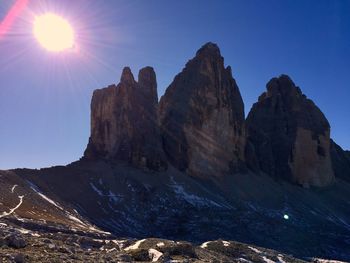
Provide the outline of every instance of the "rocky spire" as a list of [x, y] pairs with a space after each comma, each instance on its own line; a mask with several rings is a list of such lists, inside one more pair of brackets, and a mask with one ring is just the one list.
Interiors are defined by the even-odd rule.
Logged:
[[157, 106], [158, 105], [157, 84], [156, 79], [156, 75], [153, 68], [151, 67], [144, 67], [146, 68], [142, 68], [139, 72], [138, 79], [138, 83], [141, 90], [140, 92], [146, 97], [150, 99], [149, 100], [153, 106]]
[[165, 157], [162, 150], [160, 135], [158, 124], [157, 109], [158, 106], [156, 77], [153, 69], [150, 66], [140, 70], [139, 77], [139, 84], [135, 81], [130, 68], [126, 67], [123, 71], [120, 82], [117, 86], [113, 85], [106, 88], [94, 91], [91, 106], [91, 134], [88, 146], [83, 157], [87, 159], [104, 159], [110, 161], [125, 161], [136, 167], [147, 168], [155, 170], [160, 170], [166, 168], [166, 164]]
[[122, 73], [120, 81], [122, 83], [131, 85], [135, 84], [135, 80], [130, 68], [128, 67], [124, 67]]
[[260, 96], [258, 102], [254, 104], [249, 114], [246, 122], [247, 142], [246, 158], [251, 168], [260, 170], [277, 178], [282, 178], [307, 186], [311, 185], [318, 186], [325, 186], [333, 182], [334, 177], [330, 155], [330, 126], [326, 118], [316, 105], [306, 97], [287, 75], [281, 75], [280, 77], [271, 79], [267, 85], [267, 91]]
[[177, 75], [166, 91], [160, 102], [160, 112], [163, 146], [169, 160], [175, 167], [192, 175], [202, 177], [210, 177], [221, 176], [240, 166], [244, 158], [244, 132], [243, 128], [244, 120], [244, 105], [237, 85], [232, 76], [230, 67], [224, 68], [224, 60], [217, 45], [212, 43], [207, 43], [197, 51], [196, 56], [188, 62], [182, 72]]

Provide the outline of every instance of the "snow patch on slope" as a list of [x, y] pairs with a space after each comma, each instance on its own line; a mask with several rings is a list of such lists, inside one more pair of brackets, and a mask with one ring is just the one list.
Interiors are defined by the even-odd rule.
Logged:
[[185, 188], [181, 185], [176, 182], [172, 176], [171, 178], [171, 182], [172, 182], [171, 186], [173, 189], [176, 195], [194, 206], [212, 206], [221, 207], [223, 206], [219, 204], [214, 201], [210, 200], [206, 198], [203, 198], [193, 194], [186, 192]]
[[11, 193], [14, 193], [14, 191], [17, 186], [17, 184], [13, 185], [13, 187], [11, 189]]
[[[75, 216], [73, 215], [56, 202], [42, 193], [36, 185], [29, 181], [26, 182], [29, 184], [31, 189], [36, 193], [43, 199], [53, 205], [57, 208], [63, 211], [65, 211], [65, 215], [72, 221], [73, 221], [79, 225], [85, 227], [89, 226], [88, 225]], [[78, 216], [79, 214], [75, 209], [74, 211]], [[89, 228], [90, 230], [90, 227]]]
[[89, 230], [91, 230], [95, 232], [102, 233], [102, 234], [111, 235], [111, 233], [109, 232], [103, 231], [96, 228], [92, 226], [89, 226]]
[[271, 260], [264, 256], [261, 258], [267, 263], [277, 263], [275, 261]]
[[76, 217], [70, 214], [67, 214], [68, 218], [76, 222], [81, 225], [86, 226], [86, 224]]
[[148, 250], [149, 256], [152, 260], [152, 262], [155, 262], [159, 260], [159, 259], [163, 254], [163, 253], [155, 249], [152, 248]]
[[138, 249], [141, 243], [145, 241], [147, 239], [143, 239], [136, 242], [136, 243], [124, 249], [126, 251]]
[[252, 262], [244, 258], [238, 258], [238, 260], [237, 258], [238, 262], [245, 262], [252, 263]]
[[3, 212], [0, 216], [0, 218], [2, 218], [6, 216], [11, 215], [13, 213], [22, 205], [24, 196], [22, 195], [23, 196], [18, 196], [19, 200], [19, 203], [13, 208], [9, 210], [11, 211], [7, 212]]
[[286, 260], [285, 262], [282, 255], [278, 255], [277, 257], [280, 263], [287, 263]]
[[44, 199], [48, 202], [55, 206], [56, 207], [62, 210], [64, 210], [61, 206], [56, 203], [56, 202], [49, 198], [45, 195], [39, 192], [38, 191], [38, 195]]
[[226, 241], [222, 241], [223, 245], [226, 247], [228, 247], [230, 244], [230, 242]]
[[38, 187], [31, 182], [29, 181], [27, 181], [30, 186], [31, 189], [35, 192], [42, 198], [56, 207], [61, 210], [64, 210], [62, 206], [61, 206], [51, 199], [42, 193], [38, 188]]
[[[114, 193], [110, 190], [109, 189], [108, 194], [104, 194], [101, 190], [97, 188], [98, 187], [91, 182], [90, 181], [90, 185], [93, 190], [100, 196], [103, 197], [109, 197], [110, 201], [116, 203], [120, 201], [121, 201], [122, 196], [118, 195]], [[101, 185], [103, 184], [103, 183], [101, 179], [99, 181], [100, 186]]]
[[100, 196], [104, 196], [104, 193], [103, 195], [102, 191], [99, 190], [94, 184], [90, 182], [90, 185], [95, 192]]
[[313, 259], [317, 261], [314, 262], [325, 263], [345, 263], [347, 262], [335, 260], [329, 260], [317, 258], [315, 258]]
[[156, 244], [157, 247], [161, 247], [165, 246], [164, 242], [160, 242]]
[[108, 196], [110, 199], [110, 201], [112, 201], [116, 203], [122, 200], [119, 199], [123, 198], [121, 196], [116, 194], [109, 190], [109, 192]]
[[262, 251], [256, 248], [249, 246], [247, 247], [256, 253], [262, 253]]
[[200, 247], [203, 248], [207, 248], [208, 244], [212, 241], [206, 241], [208, 242], [204, 242], [203, 245], [202, 243]]

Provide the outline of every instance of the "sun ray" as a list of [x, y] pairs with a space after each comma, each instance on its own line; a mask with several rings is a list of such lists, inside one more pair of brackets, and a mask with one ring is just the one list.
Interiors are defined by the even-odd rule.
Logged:
[[5, 35], [6, 35], [8, 31], [11, 27], [14, 21], [18, 16], [24, 9], [27, 6], [28, 0], [17, 0], [10, 10], [9, 11], [3, 20], [0, 24], [0, 39]]

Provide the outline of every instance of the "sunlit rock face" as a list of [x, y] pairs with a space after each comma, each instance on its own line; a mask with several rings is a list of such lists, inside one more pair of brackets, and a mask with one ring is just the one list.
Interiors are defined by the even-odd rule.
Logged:
[[83, 157], [87, 159], [106, 159], [111, 161], [116, 160], [126, 161], [136, 167], [147, 168], [154, 170], [160, 170], [166, 168], [166, 164], [165, 157], [162, 150], [157, 115], [158, 102], [156, 76], [153, 68], [147, 67], [140, 70], [138, 78], [138, 82], [136, 82], [130, 69], [127, 66], [123, 71], [120, 82], [117, 86], [113, 85], [106, 88], [95, 90], [93, 94], [91, 105], [91, 134], [88, 146]]
[[267, 85], [267, 91], [260, 96], [258, 102], [254, 104], [249, 114], [246, 122], [247, 142], [246, 154], [249, 165], [253, 170], [260, 170], [277, 178], [283, 178], [297, 183], [306, 187], [311, 186], [326, 186], [333, 182], [334, 176], [330, 155], [330, 126], [326, 118], [316, 105], [302, 93], [299, 87], [296, 87], [292, 80], [286, 75], [283, 75], [278, 78], [273, 78]]
[[230, 67], [224, 67], [224, 60], [217, 45], [212, 43], [208, 43], [196, 52], [196, 56], [188, 62], [182, 72], [177, 75], [166, 91], [160, 102], [160, 112], [163, 146], [169, 160], [177, 168], [193, 176], [208, 177], [222, 176], [232, 170], [239, 168], [244, 158], [244, 105], [237, 85], [232, 76]]

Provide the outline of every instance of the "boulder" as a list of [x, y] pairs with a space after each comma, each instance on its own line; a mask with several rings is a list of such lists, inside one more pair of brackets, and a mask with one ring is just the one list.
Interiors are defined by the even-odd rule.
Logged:
[[24, 238], [20, 235], [14, 234], [9, 234], [5, 239], [6, 245], [9, 247], [17, 249], [26, 247], [27, 245], [27, 243]]
[[286, 75], [281, 75], [280, 77], [271, 79], [267, 85], [267, 91], [260, 96], [258, 102], [254, 104], [246, 120], [247, 144], [246, 150], [247, 162], [250, 168], [254, 170], [260, 170], [276, 178], [282, 178], [302, 185], [306, 187], [311, 186], [316, 186], [320, 187], [329, 185], [334, 181], [334, 175], [330, 155], [330, 126], [325, 116], [315, 104], [303, 94], [299, 87], [295, 86], [292, 80]]
[[244, 107], [238, 86], [232, 76], [231, 67], [224, 67], [224, 60], [217, 45], [212, 43], [207, 43], [197, 51], [196, 56], [188, 62], [183, 70], [174, 79], [160, 100], [160, 115], [163, 144], [164, 150], [171, 164], [181, 171], [185, 171], [190, 175], [203, 178], [214, 177], [219, 177], [228, 173], [233, 170], [238, 170], [244, 160]]
[[149, 253], [147, 249], [133, 249], [135, 250], [130, 250], [128, 253], [130, 257], [131, 257], [133, 261], [137, 261], [148, 262], [152, 261], [151, 255]]

